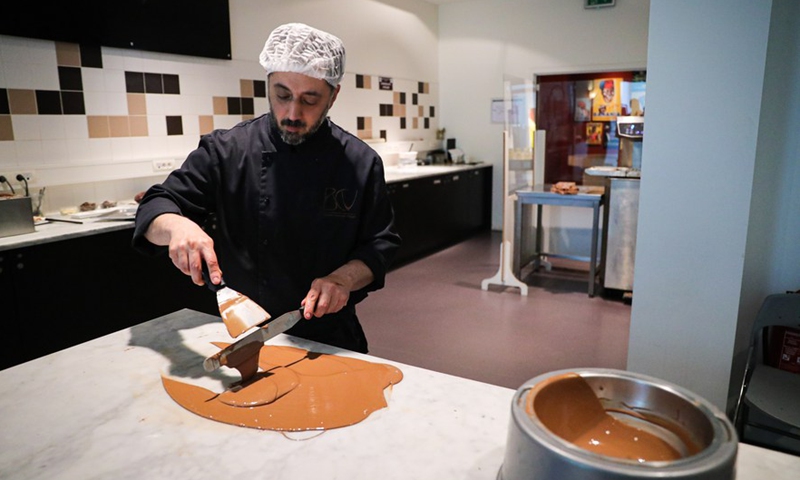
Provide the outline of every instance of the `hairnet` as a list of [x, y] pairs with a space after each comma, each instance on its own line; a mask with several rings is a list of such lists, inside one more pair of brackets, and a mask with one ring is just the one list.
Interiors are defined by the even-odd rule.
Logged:
[[344, 75], [345, 59], [345, 50], [342, 41], [335, 36], [301, 23], [290, 23], [277, 27], [270, 35], [259, 57], [260, 63], [266, 71], [268, 75], [274, 72], [290, 72], [303, 74], [318, 79], [324, 80], [332, 86], [337, 86]]

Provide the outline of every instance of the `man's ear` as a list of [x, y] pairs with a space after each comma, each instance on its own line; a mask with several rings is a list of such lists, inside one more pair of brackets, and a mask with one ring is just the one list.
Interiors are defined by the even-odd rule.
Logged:
[[331, 108], [336, 100], [338, 96], [338, 94], [341, 88], [341, 85], [337, 85], [333, 90], [332, 96], [329, 104], [329, 108]]

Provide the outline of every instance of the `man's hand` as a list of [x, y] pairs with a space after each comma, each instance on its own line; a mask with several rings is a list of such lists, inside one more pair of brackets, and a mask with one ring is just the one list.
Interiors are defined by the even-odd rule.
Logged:
[[374, 278], [372, 271], [361, 260], [352, 260], [325, 277], [315, 279], [312, 283], [309, 291], [301, 303], [304, 308], [304, 315], [307, 320], [313, 317], [321, 317], [326, 314], [338, 312], [346, 305], [349, 298], [350, 292], [360, 289], [372, 282]]
[[169, 255], [174, 265], [185, 274], [191, 276], [193, 282], [198, 285], [204, 285], [202, 274], [202, 267], [203, 261], [207, 265], [211, 282], [218, 285], [221, 281], [222, 275], [213, 246], [213, 240], [194, 222], [179, 215], [169, 213], [157, 216], [150, 225], [144, 236], [151, 242], [156, 245], [168, 246]]

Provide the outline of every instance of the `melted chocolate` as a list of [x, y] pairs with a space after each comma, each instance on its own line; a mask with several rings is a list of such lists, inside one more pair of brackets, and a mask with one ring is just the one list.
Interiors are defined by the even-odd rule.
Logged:
[[186, 409], [204, 417], [226, 423], [252, 428], [287, 431], [322, 430], [347, 426], [360, 422], [374, 411], [387, 406], [383, 389], [402, 381], [402, 372], [393, 366], [314, 352], [292, 347], [262, 346], [258, 358], [259, 371], [253, 377], [220, 393], [163, 376], [161, 381], [170, 397]]
[[[701, 448], [690, 440], [690, 435], [682, 427], [663, 420], [641, 415], [637, 412], [617, 409], [606, 409], [592, 389], [580, 375], [572, 373], [554, 377], [530, 390], [526, 398], [526, 414], [538, 418], [552, 433], [586, 450], [603, 455], [642, 462], [675, 460], [697, 453]], [[617, 416], [609, 414], [611, 410], [628, 415], [631, 421], [623, 421]], [[680, 439], [680, 451], [665, 437]], [[664, 430], [666, 435], [651, 433]], [[638, 429], [636, 422], [643, 427]]]

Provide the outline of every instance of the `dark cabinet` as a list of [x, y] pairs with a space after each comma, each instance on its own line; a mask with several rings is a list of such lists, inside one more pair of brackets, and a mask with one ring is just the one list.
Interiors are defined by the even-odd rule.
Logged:
[[391, 183], [388, 186], [395, 214], [395, 225], [403, 241], [392, 266], [397, 267], [460, 241], [477, 232], [491, 227], [491, 166]]
[[3, 313], [0, 323], [5, 338], [10, 340], [0, 354], [0, 368], [4, 368], [78, 344], [184, 308], [190, 308], [218, 315], [215, 295], [206, 288], [194, 285], [189, 278], [175, 268], [168, 257], [147, 257], [133, 250], [130, 245], [132, 229], [125, 229], [15, 249], [0, 252], [0, 282]]

